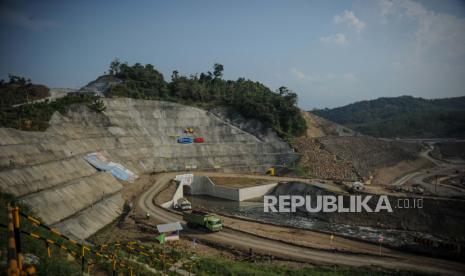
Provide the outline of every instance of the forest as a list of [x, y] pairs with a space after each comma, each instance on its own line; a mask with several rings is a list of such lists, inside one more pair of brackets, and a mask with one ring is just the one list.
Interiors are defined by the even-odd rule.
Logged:
[[401, 97], [382, 98], [366, 101], [361, 101], [338, 108], [313, 110], [311, 112], [317, 115], [350, 128], [367, 135], [371, 135], [377, 137], [422, 138], [465, 138], [465, 97], [461, 97], [438, 99], [429, 99], [417, 98], [410, 96], [399, 96]]

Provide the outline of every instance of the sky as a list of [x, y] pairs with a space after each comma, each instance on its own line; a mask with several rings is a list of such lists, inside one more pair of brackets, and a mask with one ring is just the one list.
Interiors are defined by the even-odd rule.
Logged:
[[457, 0], [443, 0], [287, 1], [262, 0], [212, 1], [203, 0], [139, 1], [50, 1], [0, 0], [0, 78], [7, 79], [9, 74], [20, 75], [51, 87], [80, 88], [106, 71], [112, 59], [117, 58], [130, 64], [137, 62], [153, 64], [169, 82], [173, 69], [185, 75], [211, 70], [214, 63], [224, 64], [224, 79], [235, 79], [242, 77], [263, 83], [274, 90], [284, 85], [299, 94], [299, 107], [307, 109], [342, 106], [356, 101], [404, 95], [428, 98], [465, 96], [465, 2]]

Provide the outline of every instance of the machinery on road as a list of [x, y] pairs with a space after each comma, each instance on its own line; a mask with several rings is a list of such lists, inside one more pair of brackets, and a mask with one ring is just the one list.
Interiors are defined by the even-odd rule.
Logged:
[[174, 208], [183, 211], [187, 211], [192, 209], [191, 203], [184, 197], [182, 197], [177, 200], [178, 201], [174, 204]]
[[208, 230], [212, 232], [217, 232], [221, 230], [222, 228], [222, 224], [221, 219], [214, 215], [210, 213], [205, 212], [196, 210], [191, 211], [193, 212], [184, 212], [183, 215], [183, 219], [187, 222], [187, 226], [190, 228], [202, 228]]

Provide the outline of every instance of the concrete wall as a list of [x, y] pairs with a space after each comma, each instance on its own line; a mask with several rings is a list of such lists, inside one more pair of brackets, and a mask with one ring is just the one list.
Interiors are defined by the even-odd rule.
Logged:
[[[102, 113], [96, 113], [83, 106], [73, 106], [66, 115], [55, 113], [50, 121], [50, 127], [44, 132], [30, 132], [0, 128], [0, 191], [17, 196], [31, 207], [45, 222], [58, 225], [79, 239], [84, 238], [102, 228], [119, 214], [124, 203], [120, 194], [124, 185], [131, 184], [121, 183], [112, 177], [98, 173], [95, 169], [81, 158], [88, 153], [99, 151], [115, 162], [120, 163], [137, 174], [152, 172], [191, 170], [210, 170], [230, 172], [264, 172], [267, 167], [290, 162], [298, 157], [287, 147], [283, 147], [281, 142], [262, 141], [253, 135], [230, 124], [204, 110], [169, 102], [151, 101], [118, 98], [104, 99], [107, 109]], [[194, 128], [195, 136], [204, 137], [206, 143], [185, 145], [176, 143], [176, 138], [182, 135], [186, 127]], [[228, 190], [216, 187], [215, 194], [227, 196], [232, 193]], [[103, 204], [102, 198], [113, 198]]]
[[176, 201], [180, 198], [184, 196], [183, 191], [186, 185], [190, 186], [190, 194], [195, 195], [206, 195], [230, 200], [235, 201], [242, 201], [260, 197], [272, 191], [279, 183], [272, 183], [264, 185], [257, 186], [244, 188], [235, 188], [219, 186], [214, 184], [209, 177], [205, 176], [194, 176], [193, 181], [191, 185], [185, 184], [183, 185], [179, 184], [171, 200], [161, 205], [165, 208], [171, 208]]
[[269, 193], [279, 184], [277, 183], [270, 183], [272, 184], [268, 184], [259, 186], [244, 188], [239, 189], [239, 201], [242, 201], [260, 197]]
[[110, 223], [122, 213], [124, 202], [120, 192], [113, 195], [98, 202], [75, 214], [66, 220], [52, 225], [55, 228], [59, 229], [65, 235], [79, 239], [84, 239], [92, 235], [106, 225]]
[[196, 195], [207, 195], [225, 199], [236, 201], [240, 201], [239, 194], [239, 189], [232, 188], [220, 186], [215, 185], [207, 176], [194, 176], [194, 179], [191, 185], [191, 194]]

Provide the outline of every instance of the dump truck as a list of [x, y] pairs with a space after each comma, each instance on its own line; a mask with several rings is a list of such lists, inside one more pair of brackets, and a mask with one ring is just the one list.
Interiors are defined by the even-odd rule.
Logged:
[[216, 216], [213, 214], [201, 211], [195, 210], [194, 210], [190, 212], [184, 212], [183, 215], [183, 219], [187, 222], [187, 226], [190, 228], [202, 228], [212, 232], [216, 232], [221, 230], [222, 228], [222, 224], [221, 219]]
[[183, 211], [191, 210], [192, 207], [190, 202], [184, 197], [182, 197], [177, 200], [178, 201], [174, 204], [174, 208]]

